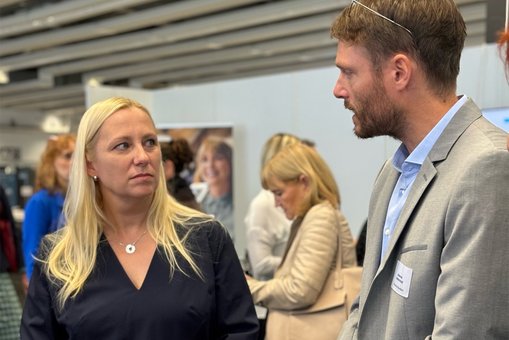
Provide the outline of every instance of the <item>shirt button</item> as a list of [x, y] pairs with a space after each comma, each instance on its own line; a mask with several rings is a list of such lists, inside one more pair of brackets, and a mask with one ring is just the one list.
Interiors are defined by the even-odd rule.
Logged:
[[387, 228], [384, 230], [384, 234], [387, 236], [389, 236], [390, 232], [389, 228]]

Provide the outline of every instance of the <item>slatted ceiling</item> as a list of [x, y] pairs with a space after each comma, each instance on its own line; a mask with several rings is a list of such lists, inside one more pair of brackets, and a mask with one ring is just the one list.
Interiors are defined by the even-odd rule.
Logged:
[[114, 53], [84, 59], [75, 61], [60, 63], [53, 66], [41, 67], [41, 71], [51, 74], [56, 76], [69, 73], [73, 71], [84, 72], [94, 70], [99, 65], [104, 68], [121, 64], [132, 64], [150, 60], [155, 60], [173, 57], [183, 55], [192, 55], [194, 54], [205, 55], [203, 52], [209, 51], [213, 52], [221, 49], [226, 49], [232, 46], [236, 46], [256, 43], [291, 35], [305, 34], [316, 29], [322, 29], [324, 32], [324, 38], [329, 39], [328, 29], [334, 15], [329, 14], [325, 14], [293, 20], [288, 22], [276, 23], [272, 25], [260, 26], [244, 30], [231, 32], [172, 44], [171, 49], [167, 46], [159, 46], [126, 52]]
[[[111, 0], [105, 1], [75, 0], [73, 1], [63, 1], [55, 5], [46, 1], [46, 5], [34, 4], [25, 6], [24, 10], [18, 10], [19, 15], [6, 15], [0, 23], [0, 37], [7, 37], [30, 33], [63, 26], [67, 24], [96, 17], [116, 11], [123, 10], [132, 6], [154, 2], [156, 0]], [[1, 0], [0, 4], [4, 4], [5, 0]], [[24, 1], [16, 1], [20, 3]]]
[[82, 84], [76, 85], [68, 85], [60, 86], [53, 88], [48, 88], [37, 91], [30, 91], [18, 92], [4, 98], [2, 98], [2, 105], [7, 106], [15, 106], [22, 105], [28, 103], [35, 103], [42, 102], [50, 100], [72, 98], [83, 98], [84, 94]]
[[[0, 0], [0, 72], [10, 76], [10, 83], [0, 85], [0, 125], [30, 111], [42, 113], [49, 112], [72, 115], [77, 122], [84, 109], [84, 84], [91, 79], [107, 84], [118, 84], [141, 88], [154, 89], [186, 84], [209, 82], [320, 67], [333, 64], [336, 43], [329, 38], [328, 30], [333, 19], [351, 0], [107, 0]], [[467, 23], [467, 46], [485, 43], [487, 7], [486, 0], [456, 0]]]
[[131, 77], [153, 74], [159, 75], [167, 71], [193, 67], [198, 67], [202, 66], [203, 72], [208, 68], [213, 69], [216, 64], [222, 65], [222, 64], [237, 60], [264, 60], [273, 55], [282, 54], [298, 51], [307, 51], [324, 46], [329, 46], [330, 49], [335, 51], [335, 42], [328, 37], [328, 31], [321, 31], [317, 33], [304, 34], [296, 37], [284, 38], [256, 44], [210, 51], [206, 53], [200, 53], [176, 57], [169, 60], [162, 59], [158, 60], [152, 60], [104, 70], [100, 70], [85, 75], [86, 78], [95, 78], [102, 82], [120, 79], [125, 79], [127, 73]]

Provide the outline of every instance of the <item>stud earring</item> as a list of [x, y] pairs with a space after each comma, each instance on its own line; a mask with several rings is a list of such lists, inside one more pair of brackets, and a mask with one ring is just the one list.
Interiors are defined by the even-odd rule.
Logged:
[[98, 177], [94, 175], [95, 176], [92, 176], [94, 182], [97, 182], [98, 181]]

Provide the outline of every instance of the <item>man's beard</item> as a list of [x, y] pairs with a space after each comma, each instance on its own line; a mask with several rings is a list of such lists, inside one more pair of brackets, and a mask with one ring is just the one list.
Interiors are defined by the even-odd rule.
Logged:
[[376, 83], [371, 92], [360, 96], [355, 106], [351, 104], [348, 100], [344, 100], [344, 106], [355, 113], [354, 124], [354, 133], [360, 138], [368, 138], [385, 135], [400, 139], [403, 133], [404, 125], [404, 114], [394, 106], [387, 97], [382, 84]]

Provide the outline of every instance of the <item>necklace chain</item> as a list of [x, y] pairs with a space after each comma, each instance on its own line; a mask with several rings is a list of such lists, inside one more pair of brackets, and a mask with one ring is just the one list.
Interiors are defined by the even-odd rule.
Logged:
[[129, 254], [133, 254], [136, 250], [136, 243], [141, 240], [141, 239], [147, 232], [148, 231], [144, 231], [135, 241], [131, 243], [125, 244], [119, 241], [118, 243], [122, 246], [123, 246], [126, 253]]

